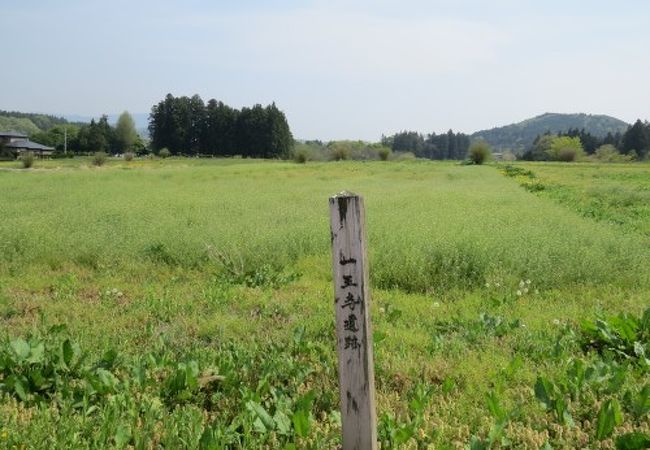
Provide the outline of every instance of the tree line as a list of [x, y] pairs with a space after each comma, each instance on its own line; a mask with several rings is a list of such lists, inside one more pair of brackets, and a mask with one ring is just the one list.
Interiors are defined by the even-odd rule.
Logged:
[[130, 152], [141, 154], [148, 152], [145, 143], [136, 131], [134, 120], [126, 110], [119, 116], [115, 127], [110, 124], [106, 115], [102, 115], [98, 120], [92, 119], [89, 124], [69, 123], [56, 124], [47, 130], [30, 134], [30, 140], [45, 145], [55, 148], [56, 152], [61, 156], [67, 151], [67, 157], [76, 154], [86, 154], [100, 152], [119, 154]]
[[[530, 146], [522, 156], [523, 160], [546, 160], [553, 159], [549, 149], [552, 143], [559, 138], [570, 138], [575, 139], [571, 147], [576, 149], [575, 140], [582, 146], [577, 152], [583, 151], [588, 155], [596, 155], [600, 152], [610, 154], [614, 151], [630, 159], [646, 159], [650, 153], [650, 123], [639, 119], [624, 132], [608, 133], [603, 137], [596, 136], [582, 129], [570, 129], [566, 132], [556, 134], [546, 133], [538, 135]], [[566, 139], [560, 142], [569, 143]]]
[[205, 104], [199, 95], [178, 97], [168, 94], [165, 98], [151, 108], [149, 127], [152, 149], [157, 152], [166, 147], [171, 154], [218, 156], [230, 156], [239, 155], [247, 157], [273, 158], [290, 156], [293, 143], [293, 138], [285, 114], [273, 103], [264, 107], [259, 104], [239, 110], [214, 99], [210, 100]]
[[425, 136], [415, 131], [403, 131], [390, 136], [382, 136], [381, 144], [391, 148], [395, 152], [412, 152], [418, 157], [439, 160], [462, 160], [466, 158], [470, 144], [470, 137], [463, 133], [454, 133], [452, 129], [445, 133], [440, 134], [432, 133]]

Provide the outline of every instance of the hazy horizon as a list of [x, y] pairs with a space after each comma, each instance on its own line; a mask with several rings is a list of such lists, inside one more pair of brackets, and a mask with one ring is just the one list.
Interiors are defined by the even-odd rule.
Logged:
[[[41, 0], [3, 1], [4, 22], [0, 29], [0, 39], [11, 44], [4, 54], [12, 69], [0, 71], [3, 93], [0, 109], [92, 117], [124, 111], [144, 115], [169, 92], [177, 96], [199, 94], [203, 99], [216, 98], [237, 108], [274, 101], [286, 114], [296, 139], [359, 139], [375, 141], [383, 135], [406, 129], [424, 132], [454, 130], [468, 133], [514, 123], [546, 112], [603, 114], [629, 122], [648, 118], [649, 91], [643, 88], [650, 74], [650, 61], [646, 57], [650, 34], [643, 31], [650, 12], [650, 4], [637, 0], [614, 3], [596, 0], [587, 6], [550, 1], [541, 5], [531, 1], [498, 0], [487, 5], [474, 0], [451, 0], [391, 2], [295, 1], [222, 3], [193, 0], [180, 5], [170, 1], [129, 3], [121, 0], [110, 3], [74, 0], [56, 6]], [[33, 32], [22, 32], [27, 25]]]

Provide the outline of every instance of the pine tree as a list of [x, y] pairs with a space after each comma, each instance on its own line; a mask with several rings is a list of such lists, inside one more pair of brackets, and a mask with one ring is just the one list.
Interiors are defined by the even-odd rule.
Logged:
[[650, 132], [648, 124], [644, 124], [641, 120], [637, 120], [625, 133], [622, 138], [622, 153], [627, 154], [634, 152], [641, 158], [647, 154], [650, 146]]

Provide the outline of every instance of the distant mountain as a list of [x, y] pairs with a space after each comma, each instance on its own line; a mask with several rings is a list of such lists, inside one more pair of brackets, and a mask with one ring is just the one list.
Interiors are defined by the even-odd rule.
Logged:
[[539, 116], [513, 124], [488, 130], [478, 131], [471, 135], [471, 139], [483, 139], [497, 151], [510, 150], [516, 153], [522, 153], [527, 147], [531, 145], [537, 135], [549, 132], [553, 133], [566, 132], [571, 128], [584, 129], [594, 136], [603, 137], [608, 133], [625, 132], [630, 124], [616, 118], [605, 115], [574, 114], [546, 113]]

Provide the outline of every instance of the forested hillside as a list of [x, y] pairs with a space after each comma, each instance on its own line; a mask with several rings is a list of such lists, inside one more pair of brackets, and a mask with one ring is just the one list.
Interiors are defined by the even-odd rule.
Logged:
[[630, 125], [623, 121], [606, 115], [572, 114], [545, 113], [539, 116], [506, 126], [476, 132], [471, 135], [472, 139], [482, 139], [489, 143], [495, 150], [510, 150], [516, 153], [521, 153], [532, 144], [536, 137], [549, 132], [553, 134], [565, 133], [572, 129], [582, 130], [594, 136], [603, 138], [608, 134], [624, 133]]
[[0, 110], [0, 130], [5, 131], [16, 131], [31, 135], [43, 131], [47, 131], [56, 126], [71, 123], [64, 118], [50, 115], [31, 113], [26, 113], [14, 111], [8, 111]]

